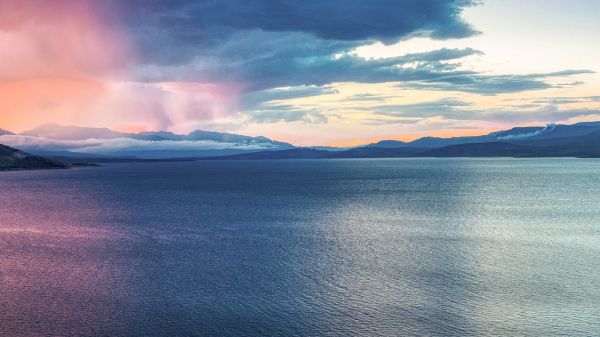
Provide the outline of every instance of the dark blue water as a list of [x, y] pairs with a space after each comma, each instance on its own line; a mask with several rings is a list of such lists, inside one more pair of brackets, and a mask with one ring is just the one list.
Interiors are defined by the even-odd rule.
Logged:
[[98, 168], [0, 173], [0, 336], [102, 335], [209, 336], [296, 335], [300, 336], [429, 335], [599, 335], [600, 327], [600, 159], [403, 159], [399, 160], [240, 161], [183, 163], [117, 164]]

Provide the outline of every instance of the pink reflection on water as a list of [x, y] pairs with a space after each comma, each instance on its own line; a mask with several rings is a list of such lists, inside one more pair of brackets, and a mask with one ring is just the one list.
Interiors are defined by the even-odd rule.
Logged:
[[128, 305], [123, 298], [135, 290], [126, 281], [132, 272], [122, 257], [127, 251], [129, 236], [111, 224], [111, 213], [106, 211], [109, 207], [97, 194], [64, 180], [62, 187], [51, 185], [44, 179], [44, 175], [62, 173], [39, 173], [19, 172], [18, 176], [12, 173], [0, 176], [0, 336], [94, 335], [117, 333], [126, 327], [117, 325], [127, 313]]

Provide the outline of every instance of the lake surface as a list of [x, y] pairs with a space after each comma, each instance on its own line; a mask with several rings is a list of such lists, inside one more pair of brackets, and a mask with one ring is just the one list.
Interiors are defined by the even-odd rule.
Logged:
[[0, 336], [98, 335], [209, 336], [297, 335], [303, 336], [484, 335], [600, 335], [600, 159], [378, 159], [372, 160], [210, 161], [200, 162], [115, 164], [97, 168], [0, 173]]

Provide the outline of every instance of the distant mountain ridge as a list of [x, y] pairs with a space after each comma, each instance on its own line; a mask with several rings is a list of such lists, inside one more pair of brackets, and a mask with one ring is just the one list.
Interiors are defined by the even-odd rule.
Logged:
[[3, 142], [11, 146], [17, 147], [34, 154], [53, 156], [77, 156], [77, 152], [83, 155], [129, 157], [148, 158], [146, 159], [211, 156], [253, 152], [263, 150], [277, 150], [294, 148], [291, 144], [272, 140], [261, 136], [256, 137], [219, 132], [198, 130], [185, 134], [177, 134], [166, 131], [131, 133], [115, 131], [107, 128], [101, 128], [70, 126], [48, 123], [16, 135], [9, 133], [0, 133]]
[[125, 133], [103, 128], [87, 128], [47, 124], [15, 136], [8, 132], [0, 135], [2, 141], [22, 141], [23, 145], [13, 145], [33, 154], [57, 157], [94, 158], [105, 160], [117, 159], [121, 161], [139, 159], [168, 159], [183, 158], [187, 160], [200, 159], [302, 159], [368, 158], [433, 157], [496, 157], [500, 156], [515, 157], [600, 157], [600, 122], [583, 122], [570, 125], [551, 124], [537, 127], [519, 127], [493, 132], [487, 135], [449, 138], [425, 137], [409, 142], [389, 140], [352, 148], [336, 148], [323, 146], [303, 147], [296, 147], [288, 143], [273, 141], [265, 137], [255, 137], [226, 133], [199, 130], [183, 135], [165, 131], [133, 133]]
[[393, 140], [385, 140], [375, 143], [366, 145], [366, 147], [383, 147], [387, 148], [402, 147], [438, 148], [453, 145], [469, 143], [504, 142], [509, 142], [532, 141], [546, 139], [566, 138], [577, 136], [583, 136], [600, 130], [600, 122], [584, 122], [568, 125], [550, 124], [544, 127], [516, 127], [509, 130], [497, 131], [486, 135], [478, 136], [456, 137], [449, 138], [429, 137], [424, 137], [410, 142], [406, 142]]
[[323, 159], [344, 158], [399, 158], [422, 157], [589, 157], [600, 158], [600, 122], [588, 122], [569, 125], [557, 125], [551, 124], [545, 127], [521, 127], [503, 131], [494, 132], [484, 136], [444, 138], [426, 137], [410, 142], [386, 140], [364, 146], [342, 151], [319, 151], [308, 149], [301, 151], [293, 150], [267, 151], [222, 157], [219, 159], [302, 159], [319, 158]]
[[269, 142], [280, 145], [291, 146], [291, 144], [274, 141], [268, 138], [260, 136], [256, 137], [211, 131], [196, 130], [186, 135], [181, 135], [166, 131], [156, 131], [133, 133], [120, 132], [105, 128], [82, 127], [76, 126], [66, 126], [52, 123], [48, 123], [27, 131], [19, 135], [28, 136], [40, 137], [59, 140], [78, 140], [101, 139], [109, 139], [126, 138], [139, 140], [158, 141], [195, 141], [204, 140], [220, 142]]
[[60, 140], [75, 140], [98, 139], [103, 139], [126, 138], [130, 134], [115, 131], [105, 128], [77, 127], [79, 126], [65, 126], [51, 123], [47, 123], [30, 130], [21, 133], [20, 135], [46, 138]]

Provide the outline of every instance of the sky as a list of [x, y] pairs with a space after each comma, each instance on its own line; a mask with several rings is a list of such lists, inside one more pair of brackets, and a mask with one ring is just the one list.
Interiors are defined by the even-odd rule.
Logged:
[[426, 135], [443, 136], [476, 135], [516, 126], [600, 120], [600, 43], [599, 2], [594, 0], [447, 0], [298, 0], [54, 0], [51, 7], [46, 0], [0, 0], [0, 128], [18, 133], [46, 123], [110, 128], [128, 132], [164, 130], [185, 133], [198, 129], [262, 136], [299, 145], [351, 146], [386, 139], [411, 140]]

